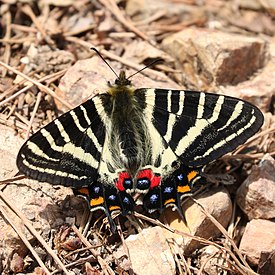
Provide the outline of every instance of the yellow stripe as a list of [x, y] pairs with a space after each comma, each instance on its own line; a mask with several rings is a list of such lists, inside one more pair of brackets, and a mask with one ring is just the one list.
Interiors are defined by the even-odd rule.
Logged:
[[87, 179], [87, 176], [79, 176], [72, 174], [66, 173], [68, 172], [63, 172], [61, 171], [48, 168], [44, 168], [36, 166], [35, 166], [31, 164], [25, 159], [25, 155], [22, 155], [23, 159], [23, 164], [30, 169], [34, 171], [38, 171], [43, 173], [47, 173], [53, 175], [64, 177], [68, 177], [72, 179], [80, 180], [85, 179], [83, 180]]
[[[203, 156], [198, 156], [194, 158], [196, 160], [207, 156], [212, 152], [215, 150], [219, 149], [221, 147], [225, 144], [229, 142], [240, 135], [241, 134], [246, 130], [252, 126], [256, 119], [256, 115], [255, 117], [252, 113], [252, 116], [249, 122], [247, 125], [240, 129], [235, 133], [232, 133], [232, 134], [228, 136], [224, 139], [217, 143], [212, 147], [205, 152]], [[253, 112], [254, 114], [254, 111]]]
[[[195, 124], [194, 126], [190, 127], [186, 134], [179, 142], [175, 150], [175, 154], [179, 156], [183, 154], [189, 146], [189, 145], [193, 143], [193, 142], [203, 131], [206, 127], [218, 120], [220, 112], [221, 111], [224, 100], [224, 96], [219, 96], [218, 100], [213, 111], [212, 117], [208, 119], [196, 119]], [[200, 96], [200, 100], [201, 104], [204, 100], [204, 96], [202, 92]], [[203, 107], [199, 105], [199, 107], [198, 114], [201, 115]]]

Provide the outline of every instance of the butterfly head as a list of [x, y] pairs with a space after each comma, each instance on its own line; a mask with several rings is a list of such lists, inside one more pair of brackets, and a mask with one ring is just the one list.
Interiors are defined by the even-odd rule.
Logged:
[[117, 79], [115, 80], [115, 84], [118, 86], [127, 86], [131, 85], [131, 81], [127, 78], [126, 77], [125, 71], [122, 70], [119, 75]]

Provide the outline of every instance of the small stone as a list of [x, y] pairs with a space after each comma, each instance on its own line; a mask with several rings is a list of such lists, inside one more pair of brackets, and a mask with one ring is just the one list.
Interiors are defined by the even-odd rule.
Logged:
[[258, 166], [254, 166], [254, 167], [251, 173], [247, 178], [241, 185], [237, 191], [237, 203], [242, 210], [248, 217], [249, 220], [261, 218], [264, 219], [270, 219], [275, 218], [275, 160], [271, 156], [266, 154]]
[[201, 254], [200, 257], [200, 266], [204, 266], [203, 271], [207, 272], [206, 273], [206, 274], [211, 275], [222, 274], [223, 270], [224, 270], [223, 266], [228, 266], [226, 263], [226, 255], [221, 255], [221, 250], [214, 246], [210, 245], [205, 247], [204, 247], [200, 250]]
[[19, 253], [14, 253], [11, 260], [10, 265], [10, 269], [15, 273], [23, 272], [24, 268], [24, 262], [23, 257], [18, 254]]
[[0, 173], [1, 179], [7, 178], [12, 175], [16, 173], [17, 169], [15, 161], [16, 156], [20, 147], [23, 143], [23, 140], [20, 140], [16, 134], [14, 130], [9, 127], [0, 124], [0, 155], [2, 156], [6, 156], [0, 158]]
[[[199, 11], [195, 6], [186, 4], [182, 1], [176, 1], [172, 3], [166, 0], [128, 0], [126, 2], [126, 6], [125, 10], [128, 15], [136, 21], [139, 20], [145, 20], [149, 18], [154, 15], [162, 13], [168, 18], [186, 15], [188, 13], [192, 14], [192, 11], [198, 13]], [[200, 16], [203, 17], [203, 15]]]
[[136, 235], [132, 235], [128, 237], [125, 241], [128, 248], [132, 265], [133, 271], [136, 274], [149, 275], [153, 274], [164, 275], [175, 274], [175, 263], [172, 254], [164, 236], [161, 228], [157, 226], [151, 228], [145, 229], [140, 233]]
[[244, 233], [240, 243], [240, 248], [241, 252], [245, 254], [248, 260], [251, 264], [255, 266], [259, 264], [260, 257], [262, 252], [271, 252], [275, 247], [275, 222], [270, 221], [261, 219], [252, 219], [247, 225]]
[[257, 272], [262, 275], [268, 275], [272, 274], [273, 271], [274, 273], [275, 267], [275, 249], [270, 252], [262, 252], [261, 254]]
[[152, 59], [150, 60], [159, 59], [165, 60], [164, 63], [165, 64], [169, 62], [172, 62], [173, 60], [170, 55], [159, 49], [150, 44], [149, 42], [145, 41], [136, 40], [128, 46], [123, 54], [123, 58], [130, 60], [139, 64], [145, 63], [147, 59]]
[[36, 47], [33, 43], [29, 48], [27, 54], [27, 58], [21, 59], [22, 63], [27, 63], [24, 69], [24, 73], [26, 74], [34, 69], [37, 73], [40, 72], [48, 73], [57, 72], [64, 69], [68, 68], [72, 65], [75, 60], [74, 55], [68, 51], [60, 50], [59, 49], [53, 50], [48, 46], [44, 45]]

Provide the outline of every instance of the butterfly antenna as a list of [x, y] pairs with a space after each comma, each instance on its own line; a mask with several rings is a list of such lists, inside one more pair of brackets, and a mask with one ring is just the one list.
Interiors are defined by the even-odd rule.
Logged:
[[127, 76], [127, 80], [128, 80], [132, 77], [141, 72], [147, 68], [150, 67], [156, 63], [162, 61], [162, 59], [158, 58], [160, 59], [157, 59], [153, 61], [149, 64], [147, 65], [143, 68], [139, 70], [133, 74], [128, 77]]
[[96, 53], [104, 62], [111, 70], [116, 76], [118, 79], [119, 77], [112, 67], [110, 65], [100, 53], [95, 47], [93, 47], [90, 49], [96, 52]]

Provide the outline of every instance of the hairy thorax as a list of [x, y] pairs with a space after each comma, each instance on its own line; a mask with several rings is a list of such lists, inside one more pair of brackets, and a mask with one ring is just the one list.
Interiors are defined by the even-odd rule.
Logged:
[[150, 141], [147, 128], [144, 122], [144, 116], [142, 108], [139, 105], [134, 95], [130, 89], [124, 89], [126, 90], [118, 91], [110, 96], [110, 115], [112, 123], [107, 131], [110, 140], [109, 147], [113, 163], [112, 165], [115, 170], [125, 169], [126, 168], [130, 175], [135, 176], [139, 169], [149, 164], [150, 164]]

